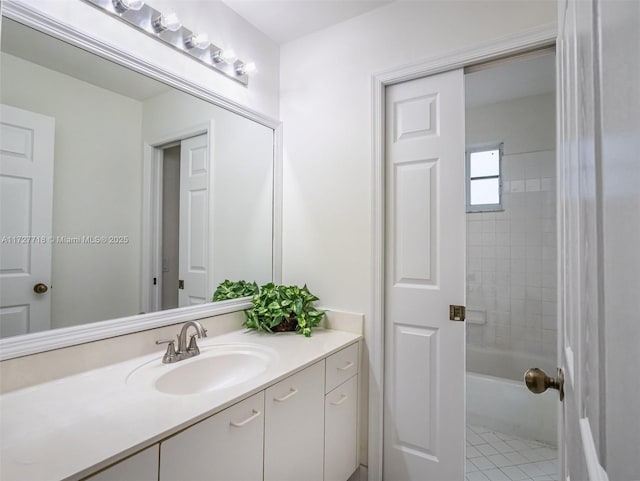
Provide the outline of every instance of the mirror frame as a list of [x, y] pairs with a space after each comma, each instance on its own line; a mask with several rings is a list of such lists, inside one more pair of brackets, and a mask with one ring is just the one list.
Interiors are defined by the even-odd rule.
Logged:
[[[272, 278], [275, 283], [281, 283], [282, 237], [282, 123], [224, 97], [184, 78], [168, 72], [160, 67], [128, 53], [48, 16], [24, 4], [9, 0], [4, 0], [0, 5], [0, 18], [5, 17], [32, 28], [168, 85], [172, 87], [272, 129], [274, 133], [273, 166], [272, 245]], [[243, 310], [251, 306], [250, 297], [167, 310], [33, 333], [0, 339], [0, 361], [109, 338], [174, 324]]]

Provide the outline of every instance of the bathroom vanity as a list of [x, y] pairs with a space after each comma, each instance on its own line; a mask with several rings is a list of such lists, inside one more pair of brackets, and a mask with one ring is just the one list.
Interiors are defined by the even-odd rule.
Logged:
[[12, 392], [0, 396], [1, 419], [0, 476], [3, 480], [89, 480], [93, 481], [134, 480], [184, 481], [189, 479], [279, 481], [293, 480], [346, 481], [358, 467], [357, 444], [358, 378], [360, 335], [336, 330], [317, 329], [309, 339], [293, 333], [273, 335], [255, 332], [239, 331], [199, 340], [201, 355], [179, 362], [163, 365], [161, 349], [153, 354]]

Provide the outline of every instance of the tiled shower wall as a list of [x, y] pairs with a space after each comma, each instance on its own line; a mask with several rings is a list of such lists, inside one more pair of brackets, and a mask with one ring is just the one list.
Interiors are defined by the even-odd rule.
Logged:
[[[554, 134], [548, 123], [554, 124], [553, 94], [549, 94], [480, 107], [467, 113], [467, 144], [504, 141], [503, 172], [503, 210], [498, 212], [467, 213], [467, 344], [475, 347], [514, 352], [519, 356], [556, 357], [556, 211]], [[481, 123], [479, 127], [474, 127], [474, 123]]]

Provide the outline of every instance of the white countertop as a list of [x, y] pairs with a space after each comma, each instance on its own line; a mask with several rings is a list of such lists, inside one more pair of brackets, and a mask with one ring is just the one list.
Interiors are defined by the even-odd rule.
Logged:
[[199, 340], [201, 350], [217, 344], [256, 343], [275, 350], [277, 354], [266, 370], [255, 378], [225, 389], [192, 395], [168, 395], [143, 385], [126, 383], [127, 375], [142, 364], [162, 357], [165, 347], [153, 354], [12, 392], [0, 396], [0, 478], [4, 481], [35, 481], [79, 479], [142, 449], [259, 391], [293, 373], [360, 339], [360, 335], [342, 331], [315, 329], [310, 339], [295, 333], [268, 334], [244, 330]]

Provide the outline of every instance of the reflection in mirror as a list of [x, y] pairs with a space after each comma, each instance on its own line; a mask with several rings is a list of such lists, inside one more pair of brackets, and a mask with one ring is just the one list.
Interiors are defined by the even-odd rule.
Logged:
[[2, 22], [0, 104], [1, 149], [0, 168], [0, 338], [209, 302], [216, 285], [226, 279], [245, 279], [263, 283], [272, 280], [272, 226], [274, 130], [3, 17]]

